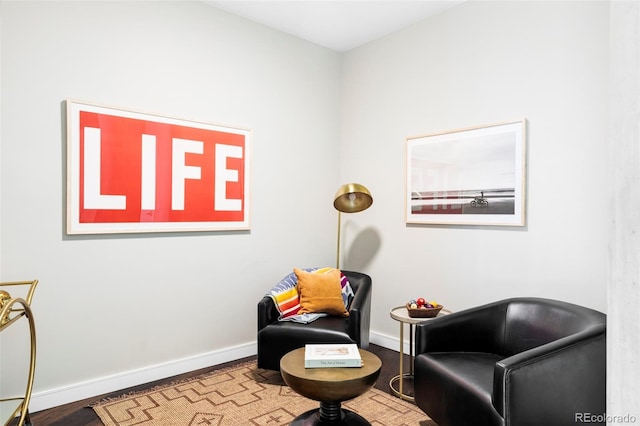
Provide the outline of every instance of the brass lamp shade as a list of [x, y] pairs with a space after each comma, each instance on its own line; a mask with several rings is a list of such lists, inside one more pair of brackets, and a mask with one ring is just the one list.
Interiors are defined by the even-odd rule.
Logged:
[[355, 213], [365, 210], [371, 206], [373, 202], [372, 195], [366, 187], [360, 184], [354, 183], [349, 183], [341, 186], [336, 193], [334, 199], [334, 206], [338, 211], [338, 225], [337, 242], [336, 267], [338, 270], [340, 266], [340, 250], [341, 228], [341, 213]]
[[334, 196], [334, 206], [338, 211], [346, 213], [353, 213], [365, 210], [372, 205], [373, 201], [372, 195], [366, 187], [360, 184], [354, 183], [349, 183], [341, 186]]

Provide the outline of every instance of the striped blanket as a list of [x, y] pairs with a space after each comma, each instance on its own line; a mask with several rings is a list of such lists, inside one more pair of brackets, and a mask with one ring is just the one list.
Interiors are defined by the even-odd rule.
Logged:
[[[285, 277], [273, 287], [267, 295], [271, 297], [280, 315], [278, 321], [291, 321], [305, 323], [309, 323], [328, 314], [322, 313], [314, 313], [298, 314], [300, 307], [300, 300], [297, 285], [297, 275], [293, 272]], [[341, 273], [342, 298], [346, 309], [350, 299], [354, 294], [347, 277]], [[326, 267], [324, 268], [305, 268], [304, 271], [315, 273], [325, 273], [335, 268]]]

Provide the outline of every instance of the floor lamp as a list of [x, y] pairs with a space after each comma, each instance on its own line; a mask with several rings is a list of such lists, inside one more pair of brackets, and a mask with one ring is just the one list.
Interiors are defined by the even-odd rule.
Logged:
[[368, 189], [364, 186], [356, 183], [349, 183], [341, 186], [336, 193], [334, 199], [334, 206], [338, 212], [337, 254], [336, 263], [336, 268], [339, 269], [340, 265], [340, 250], [341, 228], [341, 213], [355, 213], [365, 210], [371, 206], [373, 202], [372, 196]]

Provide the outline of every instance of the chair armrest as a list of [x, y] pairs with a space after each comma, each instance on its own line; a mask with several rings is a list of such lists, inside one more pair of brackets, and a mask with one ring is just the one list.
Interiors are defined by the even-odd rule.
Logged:
[[278, 320], [279, 314], [275, 305], [272, 298], [268, 296], [266, 296], [258, 302], [257, 308], [258, 332], [269, 324]]
[[349, 307], [348, 330], [348, 335], [358, 343], [360, 348], [367, 349], [369, 345], [370, 318], [372, 286], [370, 278], [360, 282]]
[[504, 346], [503, 340], [504, 332], [504, 323], [506, 307], [503, 303], [495, 303], [442, 316], [417, 324], [415, 328], [415, 354], [430, 352], [472, 352], [501, 353]]
[[535, 424], [573, 424], [581, 413], [604, 413], [606, 409], [606, 324], [597, 324], [586, 330], [514, 355], [495, 363], [494, 376], [493, 405], [505, 420], [505, 426], [524, 424], [535, 418]]

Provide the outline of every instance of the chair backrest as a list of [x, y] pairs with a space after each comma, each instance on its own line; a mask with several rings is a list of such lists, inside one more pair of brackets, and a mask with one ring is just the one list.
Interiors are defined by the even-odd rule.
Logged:
[[[355, 295], [357, 294], [359, 289], [366, 287], [369, 288], [371, 285], [371, 278], [367, 275], [359, 272], [344, 270], [341, 271], [347, 278], [352, 289]], [[349, 301], [349, 306], [353, 300], [353, 296]]]
[[509, 300], [505, 311], [504, 334], [504, 347], [505, 355], [509, 356], [578, 333], [585, 332], [592, 328], [606, 324], [606, 314], [584, 307], [565, 302], [539, 298], [517, 298]]

